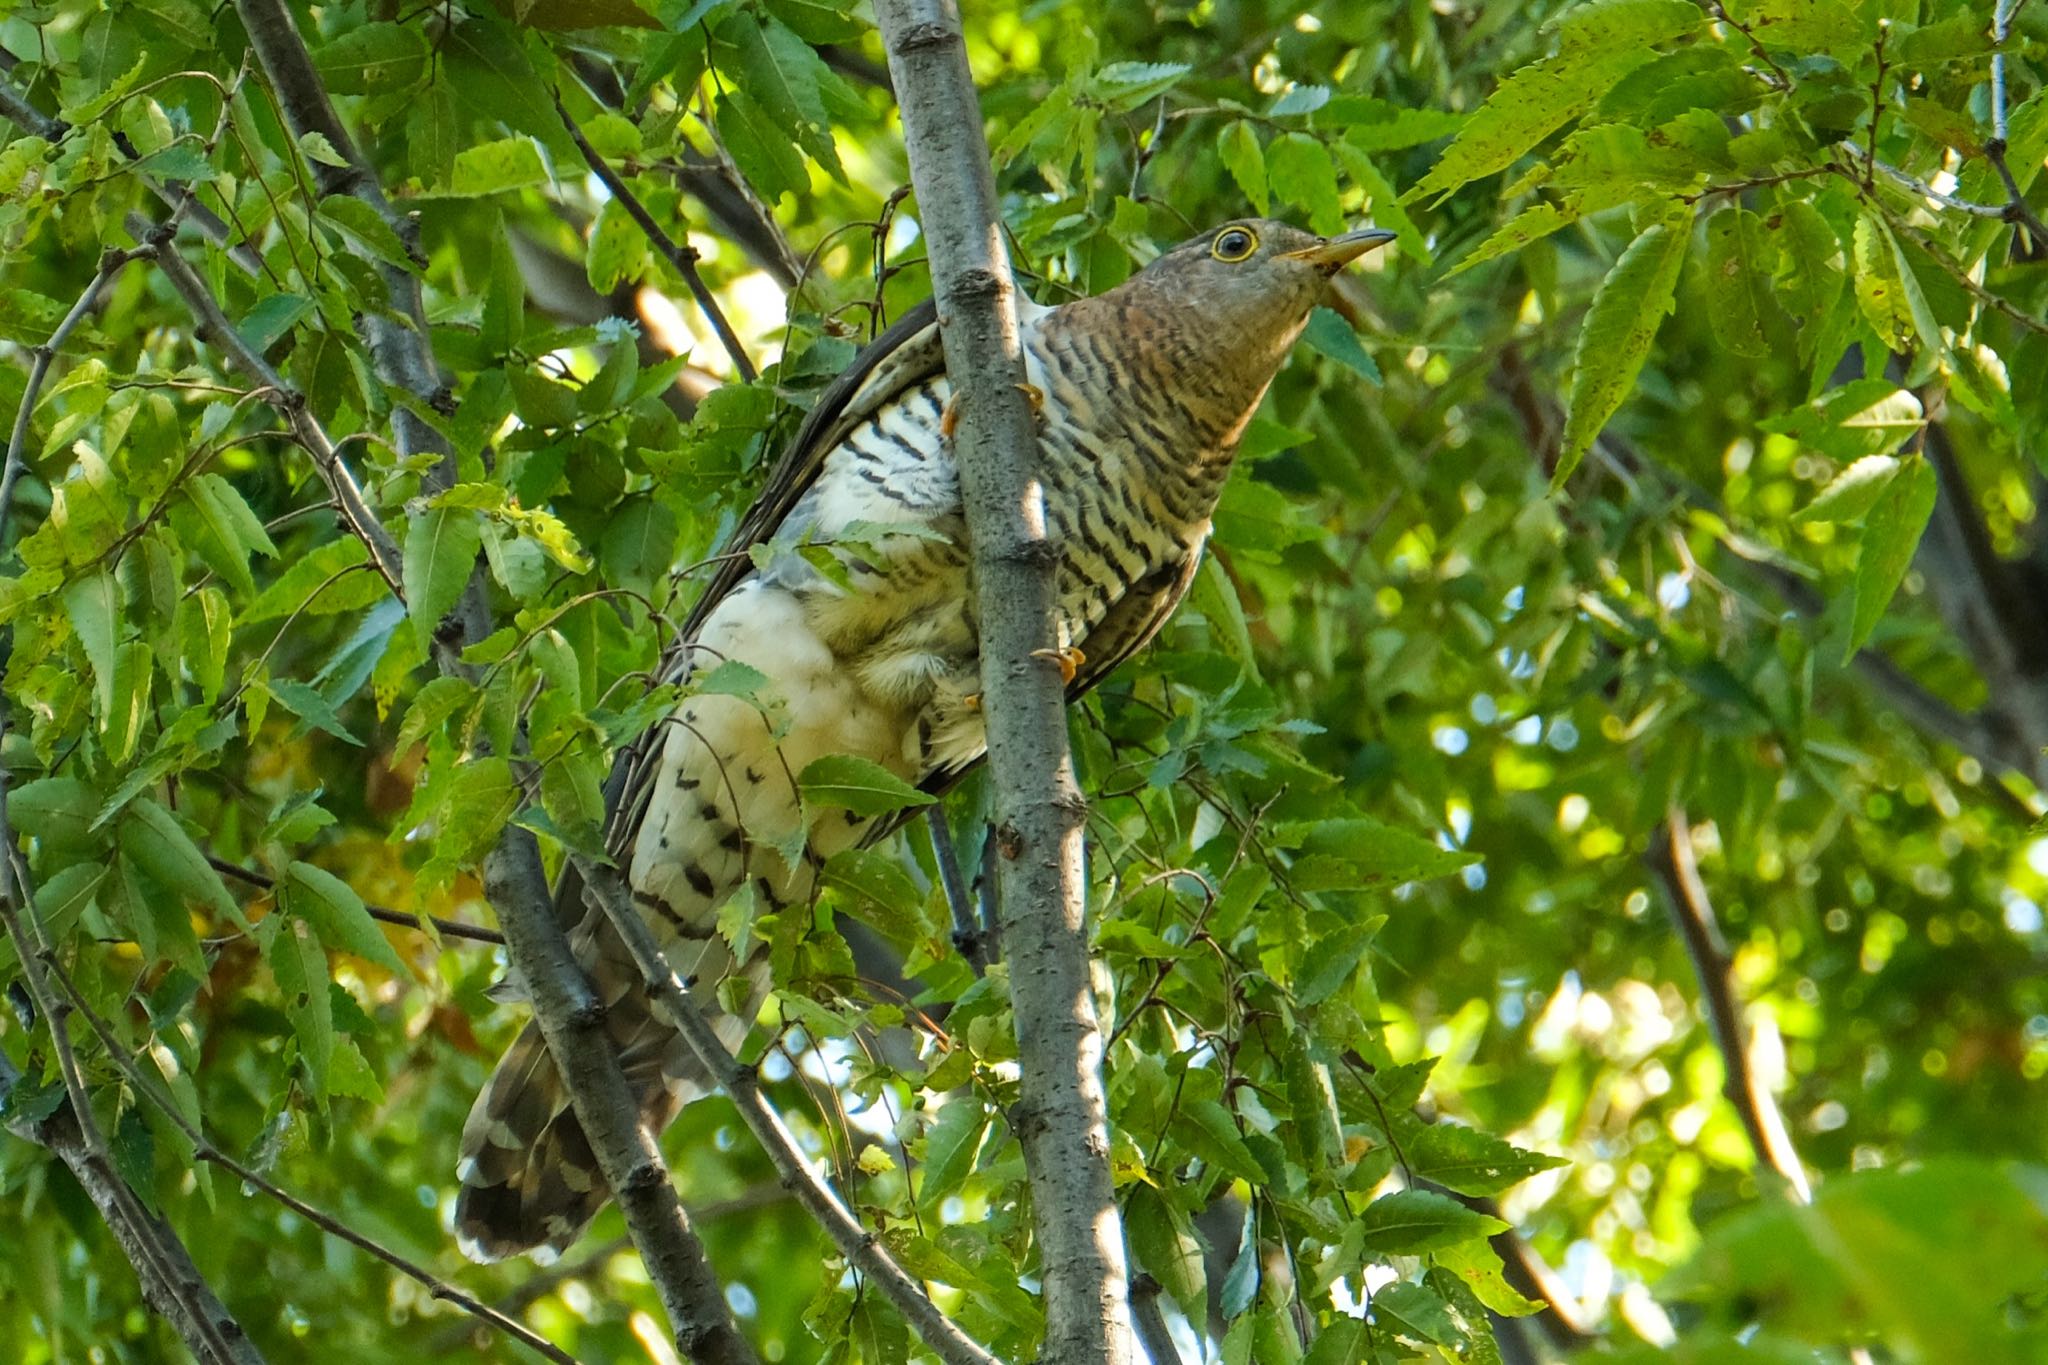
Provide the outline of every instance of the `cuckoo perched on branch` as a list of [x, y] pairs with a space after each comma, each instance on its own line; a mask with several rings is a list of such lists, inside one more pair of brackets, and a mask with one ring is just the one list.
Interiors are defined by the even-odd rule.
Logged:
[[[930, 791], [943, 790], [983, 757], [985, 746], [972, 560], [951, 444], [953, 414], [934, 307], [927, 302], [893, 325], [822, 394], [735, 536], [734, 547], [771, 546], [768, 557], [731, 556], [696, 608], [666, 675], [676, 681], [735, 659], [766, 675], [766, 698], [693, 694], [621, 757], [625, 781], [608, 826], [609, 853], [625, 868], [635, 904], [730, 1048], [745, 1036], [768, 982], [765, 952], [738, 960], [717, 926], [720, 904], [745, 886], [771, 911], [807, 901], [826, 857], [889, 832], [893, 819], [803, 805], [796, 776], [819, 757], [854, 754]], [[1324, 239], [1277, 221], [1232, 221], [1170, 250], [1114, 290], [1049, 309], [1017, 296], [1026, 375], [1038, 417], [1044, 524], [1057, 553], [1057, 663], [1077, 697], [1155, 635], [1190, 585], [1239, 439], [1333, 274], [1394, 234], [1373, 228]], [[610, 1196], [537, 1028], [527, 1026], [480, 1093], [464, 1130], [456, 1227], [466, 1252], [483, 1260], [567, 1246]], [[691, 1050], [654, 1013], [640, 974], [600, 909], [585, 910], [573, 871], [557, 894], [580, 924], [571, 939], [607, 1010], [605, 1021], [650, 1131], [659, 1132], [705, 1083]], [[825, 574], [800, 549], [824, 546], [842, 572]]]

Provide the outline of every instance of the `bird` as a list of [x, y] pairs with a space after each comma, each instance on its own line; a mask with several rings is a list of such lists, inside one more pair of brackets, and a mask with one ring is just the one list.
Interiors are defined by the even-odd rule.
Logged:
[[[929, 792], [942, 792], [983, 758], [985, 739], [971, 549], [952, 447], [955, 410], [940, 344], [937, 305], [927, 300], [881, 334], [820, 394], [731, 538], [727, 555], [685, 624], [663, 675], [686, 684], [675, 708], [618, 757], [606, 849], [624, 870], [634, 906], [729, 1048], [742, 1042], [770, 984], [765, 952], [737, 955], [719, 927], [720, 906], [746, 887], [767, 912], [807, 901], [826, 858], [887, 834], [893, 818], [801, 803], [796, 776], [826, 755], [860, 757]], [[1152, 639], [1191, 585], [1240, 438], [1336, 272], [1395, 235], [1373, 227], [1323, 237], [1278, 220], [1237, 218], [1169, 249], [1112, 289], [1048, 308], [1015, 291], [1027, 394], [1035, 411], [1045, 530], [1055, 550], [1056, 664], [1076, 698]], [[486, 1262], [528, 1253], [549, 1260], [573, 1241], [610, 1195], [537, 1027], [529, 1022], [488, 1078], [462, 1130], [454, 1227], [463, 1252]], [[556, 898], [649, 1132], [658, 1135], [711, 1080], [653, 1006], [624, 944], [597, 908], [586, 909], [572, 868]], [[687, 682], [734, 660], [766, 679], [753, 696], [689, 690]]]

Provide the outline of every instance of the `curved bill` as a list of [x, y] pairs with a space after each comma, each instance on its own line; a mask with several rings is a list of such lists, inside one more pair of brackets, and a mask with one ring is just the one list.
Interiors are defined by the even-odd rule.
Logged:
[[1342, 267], [1366, 252], [1394, 240], [1397, 234], [1392, 231], [1376, 227], [1361, 229], [1324, 239], [1309, 247], [1283, 253], [1284, 257], [1321, 265], [1333, 271]]

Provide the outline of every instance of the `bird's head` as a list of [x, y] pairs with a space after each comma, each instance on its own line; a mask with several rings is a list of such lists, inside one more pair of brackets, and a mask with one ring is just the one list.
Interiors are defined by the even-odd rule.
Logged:
[[1267, 219], [1240, 219], [1224, 223], [1167, 251], [1108, 295], [1144, 320], [1132, 319], [1133, 326], [1157, 336], [1162, 360], [1180, 371], [1198, 371], [1214, 387], [1223, 407], [1246, 418], [1287, 356], [1333, 276], [1356, 258], [1394, 239], [1394, 232], [1370, 227], [1325, 238], [1286, 223]]

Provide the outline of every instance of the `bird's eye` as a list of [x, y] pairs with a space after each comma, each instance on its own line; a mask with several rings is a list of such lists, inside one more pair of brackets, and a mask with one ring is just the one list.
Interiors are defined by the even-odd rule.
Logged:
[[1212, 256], [1220, 262], [1233, 263], [1245, 260], [1257, 249], [1258, 238], [1251, 230], [1240, 227], [1231, 227], [1218, 234], [1212, 244]]

